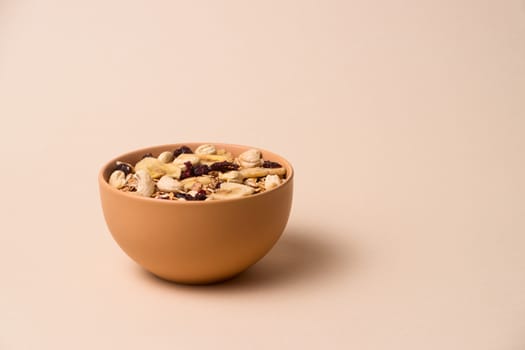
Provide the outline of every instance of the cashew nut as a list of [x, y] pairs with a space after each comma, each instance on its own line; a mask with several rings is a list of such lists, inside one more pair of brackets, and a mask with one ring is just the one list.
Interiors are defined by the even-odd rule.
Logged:
[[204, 145], [200, 145], [195, 151], [195, 154], [200, 155], [205, 155], [216, 154], [216, 150], [217, 151], [214, 145], [210, 144], [202, 144]]
[[247, 168], [251, 168], [256, 167], [261, 165], [261, 160], [262, 156], [260, 151], [256, 149], [250, 149], [246, 151], [239, 155], [239, 162], [242, 167]]
[[148, 171], [144, 169], [140, 169], [136, 171], [135, 176], [137, 180], [136, 193], [141, 196], [149, 197], [154, 193], [155, 189], [155, 184], [152, 179]]
[[266, 190], [269, 190], [277, 187], [281, 184], [281, 180], [279, 176], [277, 175], [267, 175], [265, 178], [265, 180], [264, 185]]
[[121, 170], [114, 170], [110, 176], [109, 181], [108, 181], [111, 186], [117, 189], [119, 189], [125, 186], [126, 182], [126, 177], [125, 173]]
[[164, 163], [169, 163], [173, 161], [174, 157], [173, 152], [167, 151], [163, 151], [158, 157], [159, 160]]
[[179, 190], [182, 188], [182, 184], [178, 181], [171, 177], [167, 175], [163, 175], [159, 180], [156, 185], [159, 190], [165, 192], [174, 192]]
[[242, 183], [242, 182], [244, 178], [240, 172], [235, 170], [231, 171], [229, 171], [225, 173], [219, 173], [218, 177], [219, 177], [220, 180], [224, 180], [228, 182], [231, 182]]
[[191, 165], [195, 165], [199, 164], [200, 160], [199, 156], [198, 156], [194, 154], [184, 153], [178, 156], [172, 163], [182, 167], [186, 166], [183, 164], [187, 162], [189, 161], [193, 164]]

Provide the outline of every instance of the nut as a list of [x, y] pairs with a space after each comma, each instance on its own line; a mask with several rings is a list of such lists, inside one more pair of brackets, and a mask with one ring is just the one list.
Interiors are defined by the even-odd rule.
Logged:
[[159, 190], [165, 192], [174, 192], [179, 190], [182, 188], [182, 184], [178, 181], [170, 176], [166, 175], [163, 175], [159, 180], [156, 185]]
[[281, 180], [279, 176], [277, 175], [267, 175], [264, 182], [265, 189], [268, 190], [278, 187], [281, 183]]
[[200, 160], [199, 156], [194, 154], [187, 153], [183, 153], [178, 156], [173, 162], [173, 164], [175, 164], [181, 167], [185, 167], [185, 163], [189, 161], [193, 164], [191, 165], [195, 165], [199, 164]]
[[159, 160], [164, 163], [169, 163], [173, 161], [174, 159], [173, 152], [168, 151], [164, 151], [158, 156], [158, 160]]
[[137, 179], [137, 183], [136, 192], [138, 195], [146, 197], [150, 197], [155, 191], [155, 184], [152, 179], [148, 171], [144, 169], [138, 169], [135, 174], [135, 178]]
[[202, 144], [204, 145], [201, 145], [195, 150], [195, 154], [200, 155], [209, 155], [216, 154], [217, 151], [216, 150], [215, 146], [211, 144]]
[[125, 186], [126, 182], [126, 176], [123, 170], [114, 170], [110, 176], [109, 181], [108, 181], [111, 186], [117, 189], [119, 189]]
[[239, 155], [239, 162], [242, 167], [246, 168], [250, 168], [257, 167], [261, 165], [261, 160], [262, 156], [260, 151], [256, 149], [251, 149], [246, 151]]
[[211, 194], [211, 198], [216, 200], [240, 198], [254, 193], [254, 189], [252, 187], [241, 184], [229, 182], [221, 183], [221, 186], [215, 193]]
[[242, 182], [244, 178], [240, 172], [235, 170], [231, 171], [229, 171], [225, 173], [219, 173], [218, 177], [219, 177], [220, 180], [225, 180], [223, 181], [231, 182], [242, 183]]

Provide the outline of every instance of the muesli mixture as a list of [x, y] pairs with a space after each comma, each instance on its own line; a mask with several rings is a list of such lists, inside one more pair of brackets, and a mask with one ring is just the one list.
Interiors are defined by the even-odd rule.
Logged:
[[280, 185], [286, 177], [286, 169], [279, 163], [263, 159], [261, 151], [254, 149], [250, 149], [235, 157], [224, 149], [218, 149], [212, 144], [203, 144], [193, 150], [186, 146], [179, 147], [173, 151], [165, 151], [156, 156], [149, 154], [144, 155], [134, 166], [124, 162], [117, 161], [108, 181], [111, 186], [125, 192], [131, 192], [141, 196], [167, 200], [192, 201], [234, 199], [270, 190]]

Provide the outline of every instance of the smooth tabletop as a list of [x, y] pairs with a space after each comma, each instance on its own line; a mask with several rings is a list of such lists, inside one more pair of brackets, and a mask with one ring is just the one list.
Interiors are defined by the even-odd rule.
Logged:
[[[216, 349], [525, 350], [525, 4], [523, 0], [368, 1], [129, 1], [1, 0], [0, 5], [0, 212], [0, 350], [81, 349]], [[105, 162], [122, 153], [152, 145], [192, 141], [211, 141], [252, 145], [271, 150], [287, 158], [295, 167], [295, 193], [292, 214], [282, 238], [265, 258], [235, 280], [211, 286], [191, 287], [164, 282], [143, 271], [121, 251], [108, 232], [100, 208], [96, 174]]]

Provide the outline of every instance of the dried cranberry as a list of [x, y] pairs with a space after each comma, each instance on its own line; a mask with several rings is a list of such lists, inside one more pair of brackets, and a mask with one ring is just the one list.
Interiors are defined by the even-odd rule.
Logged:
[[118, 163], [115, 168], [114, 171], [119, 170], [124, 172], [126, 176], [132, 172], [132, 168], [129, 164], [125, 163]]
[[149, 157], [153, 157], [152, 153], [147, 153], [143, 155], [142, 158], [143, 159]]
[[181, 172], [180, 180], [181, 178], [181, 180], [186, 178], [194, 176], [193, 170], [193, 166], [191, 162], [189, 161], [188, 161], [184, 163], [186, 167], [186, 169]]
[[195, 196], [194, 199], [197, 200], [205, 200], [207, 198], [206, 191], [204, 190], [199, 190]]
[[193, 168], [193, 172], [195, 176], [200, 176], [209, 174], [210, 168], [208, 165], [203, 164], [201, 165], [199, 165]]
[[188, 200], [194, 200], [194, 197], [189, 194], [183, 193], [176, 193], [175, 196], [177, 198], [182, 198]]
[[187, 153], [193, 153], [193, 151], [187, 146], [181, 146], [181, 147], [173, 151], [174, 158], [177, 158], [180, 154]]
[[210, 170], [214, 171], [218, 171], [225, 172], [233, 170], [237, 170], [239, 167], [238, 165], [231, 162], [225, 161], [221, 162], [218, 162], [214, 163], [210, 166]]
[[276, 162], [268, 161], [264, 161], [263, 165], [263, 168], [281, 168], [282, 166], [282, 165]]

